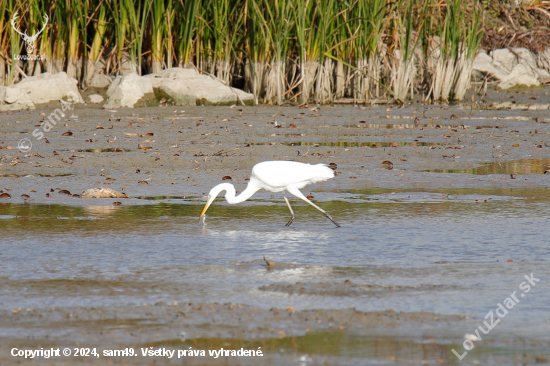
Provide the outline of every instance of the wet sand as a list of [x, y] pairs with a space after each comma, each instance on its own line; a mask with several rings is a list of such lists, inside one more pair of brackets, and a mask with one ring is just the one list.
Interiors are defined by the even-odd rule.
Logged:
[[[411, 105], [403, 108], [382, 106], [362, 107], [343, 106], [277, 107], [180, 107], [176, 106], [107, 110], [91, 105], [74, 107], [51, 131], [43, 133], [47, 139], [38, 141], [31, 134], [58, 105], [52, 102], [33, 111], [9, 112], [0, 116], [0, 190], [11, 195], [0, 199], [0, 204], [27, 203], [78, 205], [151, 204], [163, 198], [173, 198], [196, 204], [203, 201], [210, 188], [229, 175], [239, 191], [243, 189], [253, 164], [267, 160], [293, 160], [310, 163], [336, 163], [338, 175], [329, 181], [305, 188], [303, 192], [329, 199], [330, 195], [376, 188], [429, 190], [473, 188], [516, 189], [543, 195], [550, 183], [550, 140], [550, 112], [546, 110], [490, 110], [460, 106]], [[342, 339], [351, 334], [365, 342], [365, 348], [372, 349], [372, 358], [390, 363], [407, 363], [411, 360], [432, 364], [456, 362], [449, 350], [462, 344], [447, 330], [471, 324], [465, 315], [446, 316], [430, 313], [358, 312], [353, 309], [263, 309], [244, 304], [217, 304], [214, 298], [211, 303], [162, 303], [93, 308], [73, 307], [50, 309], [4, 309], [0, 311], [3, 351], [0, 355], [0, 364], [27, 362], [9, 355], [6, 349], [52, 347], [96, 347], [100, 349], [135, 347], [166, 347], [174, 349], [263, 348], [266, 356], [259, 361], [251, 358], [186, 358], [185, 364], [353, 364], [342, 349], [358, 340]], [[399, 291], [404, 289], [368, 284], [318, 282], [313, 284], [292, 283], [259, 287], [259, 291], [272, 291], [284, 294], [344, 294], [369, 291]], [[39, 359], [44, 364], [181, 364], [182, 360], [139, 356], [92, 359], [84, 357]], [[99, 185], [128, 193], [129, 199], [84, 199], [60, 193], [64, 189], [75, 195]], [[519, 359], [510, 360], [496, 351], [496, 361], [528, 364], [549, 362], [542, 343]], [[491, 95], [496, 101], [515, 100], [528, 103], [532, 94], [541, 100], [547, 97], [543, 88], [531, 93], [502, 93]], [[33, 143], [29, 152], [17, 151], [17, 143], [24, 137]], [[439, 287], [426, 284], [421, 291], [439, 291]], [[342, 343], [341, 349], [323, 352], [335, 343]], [[525, 346], [537, 341], [532, 339], [521, 339]], [[260, 198], [270, 199], [271, 193], [263, 193]], [[300, 359], [302, 354], [309, 354], [310, 359]], [[514, 345], [511, 339], [504, 347]]]
[[[91, 357], [64, 357], [39, 360], [46, 364], [86, 364], [90, 362], [105, 364], [151, 364], [158, 362], [162, 364], [181, 364], [181, 359], [161, 357], [142, 357], [140, 347], [179, 349], [218, 349], [222, 347], [229, 349], [263, 349], [264, 357], [253, 362], [242, 357], [215, 359], [211, 357], [186, 357], [186, 363], [203, 365], [214, 364], [279, 364], [283, 361], [294, 363], [291, 357], [300, 352], [300, 346], [289, 347], [290, 354], [277, 361], [278, 343], [285, 339], [295, 342], [301, 337], [310, 337], [330, 333], [342, 335], [349, 333], [356, 335], [386, 335], [389, 339], [396, 331], [402, 335], [417, 333], [429, 328], [433, 334], [443, 333], [444, 328], [465, 320], [463, 316], [436, 316], [430, 313], [399, 313], [392, 311], [364, 313], [353, 309], [341, 310], [310, 310], [296, 311], [290, 307], [285, 309], [274, 308], [267, 310], [240, 304], [177, 304], [156, 303], [137, 306], [125, 306], [94, 308], [73, 308], [34, 310], [23, 310], [16, 312], [3, 311], [1, 315], [1, 327], [15, 329], [19, 333], [34, 335], [24, 339], [2, 337], [3, 348], [35, 349], [55, 347], [95, 347], [99, 350], [133, 347], [140, 356], [111, 358], [100, 356], [98, 361]], [[3, 365], [14, 361], [13, 357], [3, 354], [0, 359]], [[438, 345], [437, 348], [450, 350], [448, 345]], [[62, 334], [52, 339], [50, 333]], [[316, 362], [324, 358], [321, 354]]]

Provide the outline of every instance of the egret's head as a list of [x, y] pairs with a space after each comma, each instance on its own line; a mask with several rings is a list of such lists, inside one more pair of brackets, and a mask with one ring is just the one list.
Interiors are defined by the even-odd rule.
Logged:
[[219, 194], [220, 192], [225, 191], [229, 189], [231, 189], [232, 185], [227, 183], [222, 183], [212, 188], [208, 195], [207, 201], [201, 214], [200, 219], [202, 219], [206, 212], [209, 207]]

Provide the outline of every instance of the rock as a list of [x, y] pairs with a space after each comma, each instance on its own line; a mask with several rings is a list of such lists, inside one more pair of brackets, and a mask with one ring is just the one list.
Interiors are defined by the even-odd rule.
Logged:
[[535, 104], [529, 103], [517, 103], [510, 101], [498, 103], [494, 103], [489, 109], [503, 110], [546, 110], [550, 109], [550, 103], [533, 103]]
[[108, 89], [106, 94], [108, 98], [107, 102], [103, 106], [103, 108], [127, 107], [131, 108], [135, 107], [138, 102], [142, 101], [142, 104], [145, 105], [145, 100], [149, 93], [152, 97], [154, 92], [151, 82], [149, 78], [142, 77], [134, 73], [123, 76], [117, 76]]
[[89, 86], [91, 87], [102, 88], [108, 88], [113, 80], [113, 77], [103, 74], [95, 74], [92, 78]]
[[101, 95], [97, 94], [92, 94], [88, 96], [88, 101], [89, 99], [90, 103], [100, 103], [104, 101], [104, 99]]
[[[537, 65], [541, 68], [545, 70], [550, 71], [550, 47], [547, 47], [545, 50], [537, 55]], [[546, 79], [546, 80], [542, 82], [546, 83], [550, 82], [550, 79]]]
[[538, 60], [530, 50], [523, 48], [515, 48], [513, 49], [503, 49], [495, 50], [488, 54], [484, 51], [480, 52], [476, 57], [474, 63], [473, 70], [488, 74], [494, 78], [500, 80], [498, 87], [501, 89], [508, 89], [515, 86], [539, 86], [543, 83], [550, 81], [550, 73], [545, 68], [544, 62], [546, 59], [544, 56]]
[[164, 98], [171, 99], [177, 105], [224, 105], [241, 104], [241, 100], [244, 104], [251, 105], [255, 102], [253, 95], [238, 89], [227, 86], [218, 80], [210, 76], [200, 74], [196, 69], [176, 68], [167, 69], [155, 74], [151, 74], [144, 77], [150, 80], [157, 98]]
[[60, 72], [55, 74], [51, 74], [46, 72], [36, 76], [28, 77], [9, 87], [28, 93], [31, 100], [35, 104], [47, 103], [51, 101], [57, 101], [70, 98], [73, 103], [84, 103], [84, 102], [77, 88], [77, 80], [73, 78], [69, 78], [65, 72]]
[[81, 198], [127, 198], [129, 197], [125, 193], [121, 193], [113, 190], [113, 189], [101, 187], [96, 187], [98, 188], [92, 188], [85, 191], [81, 193]]
[[23, 110], [32, 110], [36, 109], [33, 102], [30, 98], [29, 93], [16, 89], [12, 87], [8, 87], [0, 86], [0, 111]]
[[523, 64], [519, 64], [515, 66], [511, 73], [502, 79], [498, 86], [501, 89], [505, 90], [519, 85], [528, 87], [535, 86], [540, 86], [541, 83], [537, 77], [533, 72], [534, 71]]

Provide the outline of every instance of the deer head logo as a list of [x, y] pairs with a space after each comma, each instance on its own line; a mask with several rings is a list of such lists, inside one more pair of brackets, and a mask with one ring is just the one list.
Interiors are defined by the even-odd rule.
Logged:
[[17, 28], [16, 23], [17, 17], [17, 11], [12, 18], [11, 24], [14, 30], [21, 35], [26, 45], [27, 54], [30, 55], [34, 52], [35, 42], [39, 36], [45, 28], [47, 24], [49, 19], [47, 15], [43, 15], [45, 20], [44, 25], [40, 31], [36, 32], [31, 36], [27, 36], [26, 29], [23, 33]]

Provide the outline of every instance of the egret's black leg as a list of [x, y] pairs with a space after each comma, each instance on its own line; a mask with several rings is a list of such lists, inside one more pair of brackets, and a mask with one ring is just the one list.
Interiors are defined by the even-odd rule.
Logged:
[[[314, 207], [321, 212], [338, 227], [342, 226], [336, 222], [327, 212], [316, 205], [304, 196], [297, 188], [290, 186], [288, 188], [287, 186], [287, 191], [294, 195], [295, 196], [302, 199], [303, 200]], [[286, 225], [290, 225], [290, 223], [294, 220], [290, 220], [292, 221]]]
[[284, 226], [290, 226], [293, 222], [295, 219], [295, 215], [286, 196], [285, 196], [283, 192], [283, 196], [289, 209], [291, 213], [291, 218], [287, 224]]

